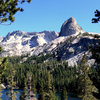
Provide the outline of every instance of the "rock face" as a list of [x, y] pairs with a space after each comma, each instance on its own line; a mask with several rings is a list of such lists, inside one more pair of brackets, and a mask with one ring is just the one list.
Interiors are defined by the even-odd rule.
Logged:
[[59, 36], [68, 36], [74, 34], [83, 33], [84, 32], [82, 28], [77, 24], [76, 20], [72, 17], [70, 18], [66, 21], [64, 22], [61, 28], [61, 30]]
[[26, 54], [31, 52], [32, 48], [39, 46], [43, 46], [41, 45], [46, 44], [50, 42], [56, 38], [58, 37], [58, 33], [53, 31], [49, 31], [37, 32], [27, 32], [19, 31], [15, 31], [11, 33], [7, 33], [9, 34], [1, 40], [0, 45], [1, 46], [3, 47], [3, 54], [2, 52], [1, 56], [12, 56]]
[[[100, 38], [100, 35], [97, 33], [90, 33], [86, 32], [84, 33], [83, 29], [77, 24], [74, 18], [70, 18], [62, 25], [60, 33], [59, 33], [52, 31], [35, 32], [31, 32], [15, 31], [11, 33], [7, 33], [9, 34], [7, 36], [3, 38], [1, 36], [0, 46], [4, 47], [3, 48], [3, 52], [1, 54], [0, 52], [0, 56], [13, 56], [18, 55], [29, 54], [29, 56], [36, 55], [38, 55], [42, 53], [45, 54], [50, 53], [55, 55], [54, 59], [55, 58], [56, 59], [58, 55], [61, 59], [68, 61], [68, 64], [72, 66], [73, 66], [78, 63], [85, 51], [86, 53], [87, 51], [87, 55], [89, 59], [89, 64], [95, 62], [92, 58], [91, 60], [91, 55], [92, 54], [88, 53], [89, 49], [89, 45], [96, 45], [98, 42], [98, 40], [93, 37], [97, 37]], [[78, 34], [81, 33], [83, 34]]]
[[0, 36], [0, 43], [3, 39], [4, 38]]
[[[96, 34], [92, 33], [93, 34], [87, 33], [82, 33], [84, 34], [79, 34], [76, 36], [73, 35], [64, 37], [59, 37], [49, 43], [42, 46], [39, 46], [33, 49], [31, 53], [31, 55], [37, 55], [41, 53], [47, 54], [45, 53], [50, 53], [56, 56], [53, 57], [56, 59], [58, 55], [62, 60], [64, 60], [68, 61], [68, 65], [72, 66], [77, 65], [77, 64], [81, 59], [84, 53], [86, 52], [86, 54], [89, 60], [89, 65], [95, 64], [93, 63], [95, 62], [94, 59], [91, 59], [92, 54], [89, 51], [90, 47], [89, 49], [89, 45], [96, 45], [98, 42], [98, 40], [94, 38]], [[100, 39], [100, 34], [99, 37]]]

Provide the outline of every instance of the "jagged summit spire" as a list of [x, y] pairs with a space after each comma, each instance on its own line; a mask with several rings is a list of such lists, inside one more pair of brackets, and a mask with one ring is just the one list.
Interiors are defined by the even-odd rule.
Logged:
[[84, 32], [82, 28], [78, 25], [74, 17], [70, 17], [69, 19], [64, 22], [61, 28], [61, 30], [59, 36], [68, 36], [73, 34], [80, 33], [80, 32], [83, 33]]
[[75, 18], [73, 17], [71, 17], [66, 21], [71, 22], [76, 22]]

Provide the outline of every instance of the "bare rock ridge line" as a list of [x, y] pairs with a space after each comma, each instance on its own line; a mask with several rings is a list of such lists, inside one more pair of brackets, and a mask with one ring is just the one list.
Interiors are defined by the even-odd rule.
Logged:
[[41, 45], [46, 44], [50, 42], [58, 37], [58, 33], [54, 31], [50, 31], [36, 32], [27, 32], [19, 31], [15, 31], [11, 33], [7, 33], [9, 34], [1, 40], [0, 45], [1, 46], [3, 47], [4, 53], [3, 51], [2, 56], [12, 56], [26, 54], [31, 52], [32, 48], [39, 46], [43, 46]]
[[55, 59], [57, 55], [63, 60], [69, 61], [68, 62], [68, 64], [72, 66], [73, 66], [78, 63], [85, 51], [86, 53], [87, 51], [87, 55], [89, 59], [89, 63], [92, 64], [95, 62], [92, 58], [91, 60], [91, 53], [88, 53], [89, 50], [88, 45], [96, 45], [97, 42], [98, 44], [98, 40], [94, 38], [97, 34], [100, 39], [100, 34], [96, 33], [92, 33], [86, 32], [77, 24], [76, 20], [72, 17], [65, 21], [61, 27], [61, 29], [60, 33], [53, 31], [49, 31], [35, 32], [31, 32], [15, 31], [11, 33], [7, 33], [9, 34], [5, 37], [0, 37], [0, 46], [4, 47], [3, 48], [3, 52], [0, 55], [1, 56], [12, 56], [29, 54], [29, 56], [36, 55], [38, 55], [42, 53], [45, 54], [49, 53], [54, 54], [56, 54], [56, 51], [59, 50], [59, 52], [55, 57]]

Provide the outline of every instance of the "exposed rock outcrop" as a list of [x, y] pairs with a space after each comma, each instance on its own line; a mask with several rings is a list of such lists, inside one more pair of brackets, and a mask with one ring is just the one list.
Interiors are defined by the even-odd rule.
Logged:
[[39, 46], [43, 46], [41, 45], [46, 44], [50, 42], [58, 37], [58, 33], [54, 31], [50, 31], [36, 32], [27, 32], [19, 31], [15, 31], [11, 33], [7, 33], [9, 34], [1, 40], [0, 45], [1, 46], [3, 47], [3, 54], [2, 52], [1, 56], [12, 56], [25, 54], [30, 53], [32, 48]]
[[[58, 58], [56, 56], [58, 56], [62, 59], [68, 61], [68, 64], [72, 66], [78, 63], [84, 53], [89, 51], [89, 45], [95, 45], [99, 42], [98, 41], [95, 37], [96, 37], [100, 38], [100, 35], [97, 33], [91, 33], [85, 32], [84, 34], [84, 30], [77, 24], [75, 19], [72, 17], [65, 21], [64, 23], [61, 28], [61, 29], [60, 33], [52, 31], [35, 32], [31, 32], [15, 31], [11, 33], [9, 33], [5, 38], [4, 37], [0, 43], [0, 47], [1, 45], [3, 47], [3, 51], [0, 55], [1, 56], [13, 56], [18, 55], [29, 54], [29, 56], [43, 54], [52, 53], [50, 54], [59, 53], [57, 54], [56, 54], [54, 58]], [[89, 59], [89, 64], [93, 64], [95, 62], [93, 58], [91, 61], [91, 54], [89, 53], [87, 53], [87, 55]], [[81, 33], [83, 34], [80, 34]]]
[[0, 36], [0, 43], [3, 39], [4, 38]]
[[77, 24], [76, 20], [72, 17], [70, 18], [64, 22], [61, 28], [61, 30], [59, 36], [67, 36], [80, 33], [84, 33], [84, 30]]

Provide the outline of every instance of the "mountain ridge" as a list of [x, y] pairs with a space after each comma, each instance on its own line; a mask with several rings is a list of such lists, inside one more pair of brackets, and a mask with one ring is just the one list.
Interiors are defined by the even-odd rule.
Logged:
[[[84, 53], [85, 52], [87, 52], [87, 55], [90, 60], [90, 63], [94, 62], [94, 60], [89, 58], [91, 58], [90, 54], [91, 55], [88, 51], [89, 51], [88, 45], [94, 45], [99, 42], [95, 38], [95, 36], [98, 36], [100, 39], [100, 34], [96, 33], [92, 33], [86, 32], [77, 24], [76, 20], [72, 17], [65, 21], [62, 26], [60, 33], [53, 31], [49, 31], [35, 32], [31, 32], [15, 31], [11, 33], [10, 33], [5, 37], [4, 37], [0, 43], [0, 46], [2, 46], [4, 51], [0, 54], [0, 56], [14, 56], [19, 55], [29, 54], [29, 56], [38, 55], [42, 53], [45, 54], [49, 53], [54, 54], [55, 54], [55, 59], [56, 59], [58, 55], [62, 60], [64, 60], [68, 61], [69, 65], [73, 65], [77, 64], [80, 59]], [[60, 52], [57, 54], [58, 50]], [[63, 30], [63, 34], [62, 32]]]
[[3, 50], [9, 52], [7, 55], [7, 52], [5, 56], [9, 56], [20, 55], [27, 53], [29, 53], [31, 50], [31, 48], [45, 44], [46, 44], [58, 37], [58, 33], [53, 31], [45, 31], [38, 33], [40, 32], [27, 32], [19, 31], [15, 31], [11, 33], [8, 33], [6, 37], [4, 37], [0, 43], [0, 44], [3, 48]]

